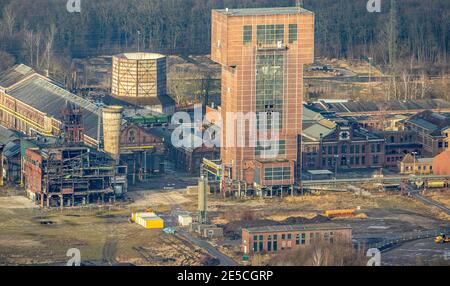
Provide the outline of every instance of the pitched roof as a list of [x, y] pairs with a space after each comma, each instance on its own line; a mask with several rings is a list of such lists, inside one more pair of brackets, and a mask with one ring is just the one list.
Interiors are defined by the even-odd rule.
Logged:
[[10, 87], [31, 75], [36, 73], [33, 69], [25, 65], [21, 64], [19, 64], [1, 73], [0, 74], [0, 88], [5, 89], [6, 89]]
[[335, 129], [331, 129], [321, 124], [317, 123], [303, 130], [302, 135], [308, 139], [312, 141], [319, 141], [322, 134], [323, 138], [324, 137], [330, 134]]
[[82, 112], [85, 134], [94, 139], [97, 139], [98, 120], [101, 113], [101, 108], [86, 100], [69, 92], [50, 80], [36, 74], [9, 90], [7, 94], [27, 104], [40, 111], [61, 121], [63, 120], [61, 110], [68, 101], [76, 106], [81, 108]]
[[385, 110], [397, 111], [418, 110], [436, 109], [443, 108], [450, 108], [450, 102], [440, 99], [429, 99], [427, 100], [403, 101], [373, 102], [371, 101], [360, 101], [338, 102], [329, 102], [321, 101], [314, 103], [314, 106], [325, 111], [339, 113], [352, 113], [371, 112], [375, 112]]
[[306, 231], [311, 230], [329, 230], [348, 229], [352, 228], [348, 225], [341, 225], [330, 223], [322, 223], [320, 224], [316, 224], [294, 225], [279, 225], [267, 226], [247, 228], [246, 229], [249, 233], [272, 232]]

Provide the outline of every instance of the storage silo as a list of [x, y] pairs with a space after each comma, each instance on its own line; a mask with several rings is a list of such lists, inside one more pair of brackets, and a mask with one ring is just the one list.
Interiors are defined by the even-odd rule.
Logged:
[[118, 162], [120, 155], [120, 133], [122, 120], [122, 116], [123, 108], [120, 106], [110, 106], [103, 109], [103, 127], [104, 147], [104, 151], [113, 157]]
[[113, 55], [112, 68], [112, 91], [112, 97], [137, 99], [144, 98], [156, 98], [159, 96], [166, 96], [166, 56], [155, 53], [144, 53], [124, 53], [114, 56]]

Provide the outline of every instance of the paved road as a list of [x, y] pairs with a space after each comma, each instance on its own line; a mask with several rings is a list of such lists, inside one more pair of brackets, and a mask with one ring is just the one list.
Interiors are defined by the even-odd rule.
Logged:
[[220, 261], [220, 266], [238, 266], [239, 264], [229, 257], [222, 253], [209, 243], [208, 242], [192, 236], [188, 233], [182, 230], [177, 231], [179, 234], [190, 242], [204, 249], [211, 255], [216, 258]]

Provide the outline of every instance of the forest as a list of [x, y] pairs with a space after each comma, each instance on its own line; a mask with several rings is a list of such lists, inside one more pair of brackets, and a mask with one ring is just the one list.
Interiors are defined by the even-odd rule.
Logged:
[[[139, 44], [141, 50], [160, 52], [170, 54], [208, 54], [210, 49], [210, 21], [211, 9], [225, 8], [291, 6], [295, 5], [296, 0], [94, 0], [81, 0], [81, 13], [69, 13], [66, 8], [67, 0], [0, 0], [0, 70], [16, 63], [25, 63], [39, 70], [56, 69], [70, 65], [71, 58], [78, 58], [136, 50]], [[426, 67], [430, 74], [448, 67], [448, 55], [450, 51], [450, 1], [434, 0], [382, 0], [381, 13], [369, 13], [366, 8], [367, 0], [302, 0], [303, 7], [316, 13], [316, 56], [322, 57], [355, 59], [372, 57], [379, 66], [392, 66], [397, 63], [414, 62]]]

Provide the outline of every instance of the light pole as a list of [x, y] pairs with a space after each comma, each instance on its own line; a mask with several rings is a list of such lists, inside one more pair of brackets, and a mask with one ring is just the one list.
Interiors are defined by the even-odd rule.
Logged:
[[339, 155], [334, 155], [335, 161], [335, 181], [336, 185], [337, 185], [338, 165], [338, 161]]
[[369, 85], [371, 93], [373, 96], [372, 80], [372, 57], [368, 57], [369, 67]]
[[415, 175], [416, 159], [416, 155], [418, 155], [418, 152], [412, 152], [413, 158], [413, 175]]

